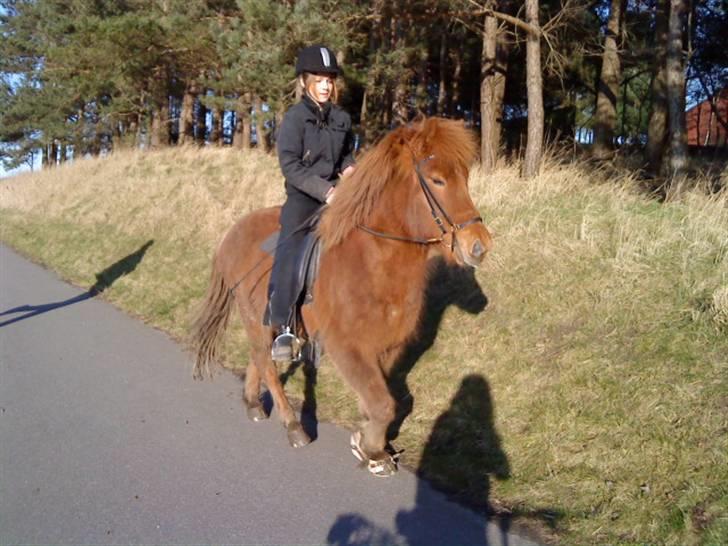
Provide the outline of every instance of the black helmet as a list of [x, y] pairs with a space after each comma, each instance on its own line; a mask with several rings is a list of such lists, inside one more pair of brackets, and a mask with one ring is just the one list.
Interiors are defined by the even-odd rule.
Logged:
[[303, 49], [299, 52], [296, 64], [296, 76], [300, 75], [304, 72], [332, 74], [338, 76], [340, 72], [334, 52], [324, 46], [319, 44], [310, 46]]

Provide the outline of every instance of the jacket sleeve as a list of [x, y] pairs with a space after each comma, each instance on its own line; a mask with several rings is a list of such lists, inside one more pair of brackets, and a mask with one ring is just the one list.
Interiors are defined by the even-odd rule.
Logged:
[[343, 172], [346, 168], [355, 164], [354, 153], [354, 144], [355, 144], [353, 132], [351, 128], [351, 121], [347, 114], [348, 120], [348, 126], [349, 128], [346, 134], [342, 151], [341, 171]]
[[310, 172], [303, 162], [304, 151], [303, 146], [304, 127], [303, 120], [288, 111], [283, 119], [277, 143], [277, 148], [280, 167], [287, 183], [323, 203], [326, 199], [326, 195], [333, 186], [331, 182]]

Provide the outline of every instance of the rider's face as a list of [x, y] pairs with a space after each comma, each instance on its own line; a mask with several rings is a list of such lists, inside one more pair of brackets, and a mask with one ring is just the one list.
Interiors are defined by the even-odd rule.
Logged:
[[334, 91], [335, 78], [328, 74], [311, 74], [307, 79], [306, 84], [307, 90], [311, 97], [319, 103], [324, 103], [328, 101]]

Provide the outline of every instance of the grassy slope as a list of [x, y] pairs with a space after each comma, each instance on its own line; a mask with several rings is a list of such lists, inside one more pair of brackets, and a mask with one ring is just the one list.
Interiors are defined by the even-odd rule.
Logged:
[[[510, 510], [522, 520], [550, 524], [566, 542], [728, 543], [728, 251], [728, 200], [724, 194], [710, 199], [695, 193], [661, 205], [630, 190], [630, 180], [607, 180], [603, 174], [555, 164], [534, 182], [519, 181], [515, 168], [505, 168], [489, 178], [474, 172], [471, 183], [473, 197], [497, 239], [489, 264], [475, 274], [480, 288], [466, 276], [447, 276], [448, 284], [472, 290], [474, 299], [462, 302], [445, 288], [430, 294], [431, 314], [423, 323], [429, 339], [411, 352], [418, 361], [405, 380], [414, 404], [397, 441], [409, 462], [454, 492]], [[230, 150], [175, 149], [156, 153], [125, 153], [103, 160], [84, 161], [48, 172], [20, 176], [0, 184], [1, 238], [81, 286], [93, 286], [100, 272], [131, 255], [153, 240], [133, 270], [112, 283], [103, 297], [176, 335], [185, 336], [189, 315], [206, 290], [211, 253], [223, 231], [239, 216], [255, 208], [283, 201], [282, 184], [273, 159], [256, 153], [241, 154]], [[355, 420], [355, 403], [330, 366], [321, 368], [316, 392], [319, 417], [347, 422]], [[227, 342], [227, 360], [234, 365], [245, 361], [245, 341], [237, 323]], [[289, 385], [300, 395], [301, 379]]]

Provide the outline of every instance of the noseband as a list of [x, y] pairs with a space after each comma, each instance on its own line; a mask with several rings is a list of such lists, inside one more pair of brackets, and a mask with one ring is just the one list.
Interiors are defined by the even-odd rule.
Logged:
[[[454, 249], [456, 244], [456, 233], [466, 227], [478, 222], [482, 222], [482, 218], [477, 216], [462, 223], [455, 223], [438, 200], [431, 189], [421, 171], [420, 165], [434, 158], [433, 154], [419, 161], [414, 160], [414, 166], [418, 181], [427, 201], [433, 219], [441, 233], [439, 237], [425, 239], [419, 238], [402, 236], [383, 232], [361, 225], [356, 226], [360, 229], [372, 235], [383, 238], [400, 241], [425, 245], [438, 244], [444, 244], [445, 236], [451, 233], [451, 242], [450, 247], [451, 253]], [[442, 216], [438, 214], [438, 209]]]

